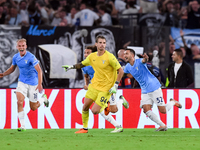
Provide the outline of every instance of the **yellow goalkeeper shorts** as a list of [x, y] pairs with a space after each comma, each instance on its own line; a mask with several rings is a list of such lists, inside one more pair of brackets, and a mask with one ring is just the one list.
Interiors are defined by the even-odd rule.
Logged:
[[112, 95], [108, 93], [110, 92], [105, 92], [94, 89], [89, 83], [88, 91], [86, 93], [85, 97], [93, 100], [94, 102], [95, 100], [95, 103], [104, 108], [108, 107], [107, 106], [107, 103], [109, 100], [111, 96]]

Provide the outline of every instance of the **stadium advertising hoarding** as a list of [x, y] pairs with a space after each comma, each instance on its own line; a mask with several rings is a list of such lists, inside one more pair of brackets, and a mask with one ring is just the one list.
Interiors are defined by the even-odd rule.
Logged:
[[[55, 129], [64, 128], [68, 129], [73, 128], [82, 128], [82, 121], [81, 117], [82, 109], [83, 102], [86, 91], [82, 89], [45, 89], [45, 92], [49, 98], [50, 103], [49, 108], [46, 108], [42, 105], [38, 110], [34, 111], [30, 110], [29, 105], [28, 99], [25, 100], [24, 108], [25, 114], [25, 125], [27, 129], [37, 129], [50, 128]], [[167, 124], [168, 128], [199, 128], [200, 122], [200, 116], [199, 101], [200, 89], [163, 89], [163, 94], [165, 102], [171, 98], [177, 99], [183, 105], [182, 110], [174, 107], [165, 115], [159, 113], [157, 108], [155, 105], [152, 109], [161, 119], [165, 123]], [[148, 118], [145, 115], [139, 107], [140, 103], [141, 91], [140, 89], [119, 89], [116, 97], [118, 98], [121, 94], [129, 101], [130, 105], [129, 109], [122, 108], [115, 114], [112, 115], [117, 121], [120, 124], [125, 128], [157, 128], [158, 126]], [[15, 89], [0, 89], [1, 100], [0, 103], [0, 129], [15, 129], [19, 127], [19, 122], [17, 114], [17, 102], [15, 92], [14, 94]], [[91, 111], [89, 113], [89, 128], [114, 128], [109, 122], [105, 121], [101, 115], [93, 115]]]

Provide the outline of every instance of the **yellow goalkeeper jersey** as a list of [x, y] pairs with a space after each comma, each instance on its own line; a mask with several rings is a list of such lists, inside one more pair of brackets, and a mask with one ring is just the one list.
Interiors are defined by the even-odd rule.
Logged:
[[91, 86], [95, 89], [96, 89], [100, 91], [109, 91], [110, 89], [114, 84], [116, 80], [117, 76], [117, 71], [121, 66], [118, 61], [114, 55], [107, 51], [105, 51], [105, 52], [102, 56], [98, 56], [97, 53], [98, 52], [91, 53], [86, 59], [81, 62], [84, 66], [88, 66], [91, 65], [95, 71], [94, 76], [91, 81]]

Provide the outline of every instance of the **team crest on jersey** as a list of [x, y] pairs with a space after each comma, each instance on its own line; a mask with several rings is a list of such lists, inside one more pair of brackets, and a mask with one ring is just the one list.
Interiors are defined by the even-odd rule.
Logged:
[[104, 64], [106, 60], [102, 60], [103, 64]]
[[137, 70], [139, 70], [137, 66], [136, 69]]
[[27, 63], [27, 61], [29, 60], [25, 60], [26, 65]]

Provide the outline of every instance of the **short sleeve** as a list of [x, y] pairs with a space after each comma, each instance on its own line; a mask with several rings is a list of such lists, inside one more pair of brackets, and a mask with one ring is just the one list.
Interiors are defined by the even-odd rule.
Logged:
[[86, 59], [81, 62], [84, 66], [89, 66], [90, 64], [90, 59], [91, 53]]
[[112, 54], [108, 57], [110, 57], [109, 62], [110, 60], [110, 65], [117, 70], [122, 66], [120, 64], [114, 55]]
[[34, 66], [38, 64], [39, 62], [35, 56], [33, 55], [30, 60], [31, 64]]

